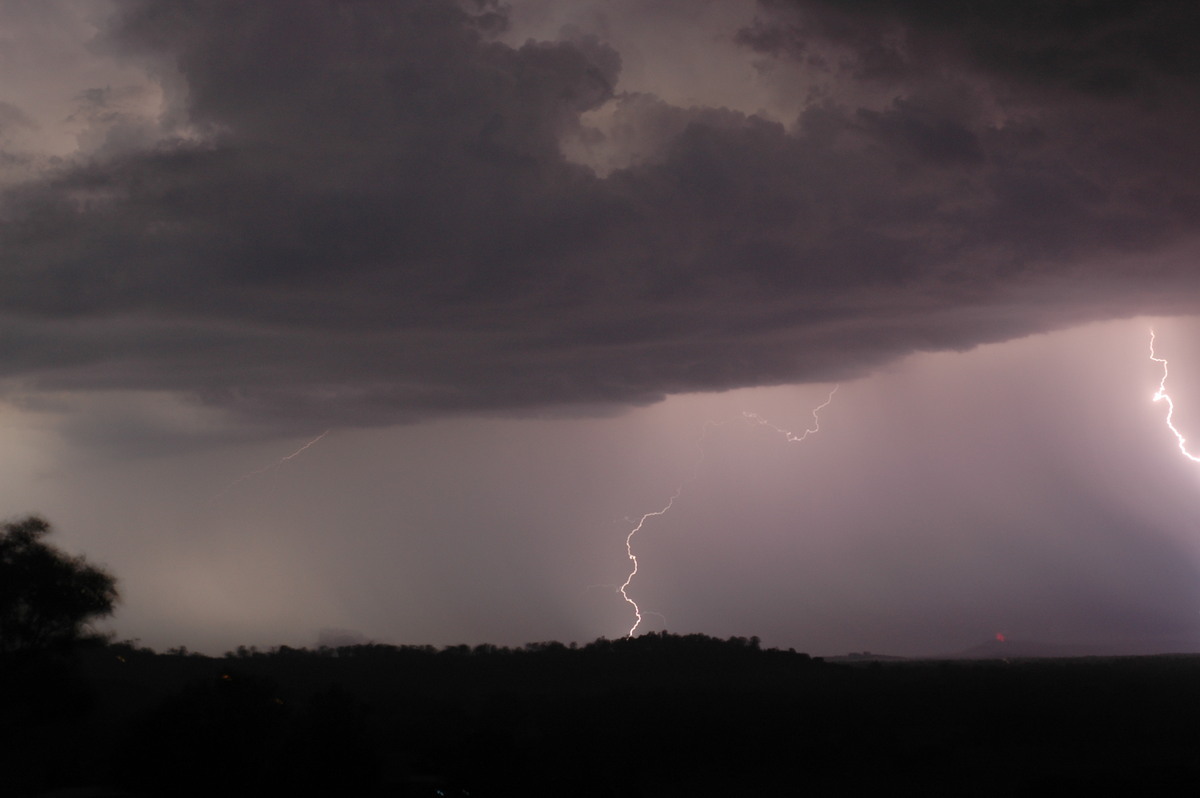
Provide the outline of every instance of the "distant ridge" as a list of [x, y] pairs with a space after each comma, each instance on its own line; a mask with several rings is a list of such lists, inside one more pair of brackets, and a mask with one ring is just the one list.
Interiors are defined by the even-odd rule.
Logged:
[[908, 657], [873, 653], [869, 651], [863, 651], [861, 652], [852, 652], [848, 654], [824, 657], [824, 661], [838, 663], [907, 661], [912, 658]]
[[1010, 639], [990, 639], [962, 650], [928, 655], [899, 656], [865, 651], [822, 657], [826, 662], [851, 664], [856, 663], [937, 660], [985, 660], [1092, 657], [1179, 655], [1200, 654], [1200, 642], [1189, 640], [1171, 640], [1167, 639], [1114, 643], [1054, 643]]
[[1134, 642], [1125, 642], [1117, 644], [1069, 644], [1007, 639], [1003, 640], [992, 639], [961, 651], [935, 657], [941, 659], [1057, 658], [1107, 656], [1142, 656], [1198, 652], [1200, 648], [1195, 641], [1172, 641], [1166, 640]]

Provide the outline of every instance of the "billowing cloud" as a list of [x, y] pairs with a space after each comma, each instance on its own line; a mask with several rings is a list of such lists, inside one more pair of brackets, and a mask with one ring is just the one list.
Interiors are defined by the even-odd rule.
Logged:
[[[546, 407], [647, 403], [672, 393], [844, 378], [918, 350], [959, 349], [1094, 319], [1197, 310], [1200, 293], [1193, 258], [1200, 219], [1197, 56], [1184, 37], [1193, 11], [1175, 3], [984, 3], [907, 3], [763, 2], [746, 23], [704, 33], [757, 70], [755, 91], [779, 101], [761, 112], [678, 101], [622, 82], [623, 39], [599, 26], [566, 25], [557, 36], [515, 42], [509, 9], [495, 2], [160, 2], [121, 0], [92, 43], [90, 51], [138, 68], [143, 84], [93, 87], [77, 97], [80, 149], [6, 181], [0, 212], [5, 290], [0, 295], [4, 379], [26, 393], [67, 389], [168, 391], [275, 423], [373, 425], [466, 411], [527, 412]], [[0, 133], [25, 124], [25, 110], [0, 105]], [[672, 3], [654, 13], [687, 13]], [[710, 12], [704, 24], [730, 23]]]

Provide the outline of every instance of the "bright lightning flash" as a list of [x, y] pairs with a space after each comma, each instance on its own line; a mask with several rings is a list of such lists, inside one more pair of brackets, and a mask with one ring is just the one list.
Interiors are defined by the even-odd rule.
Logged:
[[625, 601], [632, 607], [635, 617], [635, 621], [627, 633], [627, 637], [632, 637], [642, 622], [643, 617], [638, 604], [628, 595], [627, 590], [638, 570], [638, 560], [633, 551], [632, 544], [633, 537], [639, 532], [650, 518], [664, 515], [669, 511], [684, 489], [682, 483], [662, 509], [643, 515], [636, 525], [628, 534], [625, 542], [628, 558], [632, 564], [632, 568], [625, 581], [619, 588], [620, 593]]
[[1155, 332], [1151, 328], [1149, 350], [1151, 360], [1162, 364], [1162, 375], [1157, 391], [1153, 397], [1154, 402], [1165, 401], [1168, 409], [1166, 417], [1166, 424], [1177, 439], [1179, 449], [1183, 455], [1193, 462], [1200, 462], [1200, 458], [1187, 450], [1185, 438], [1174, 425], [1173, 420], [1174, 406], [1171, 397], [1167, 394], [1165, 385], [1168, 377], [1168, 360], [1156, 356], [1154, 347], [1155, 339]]
[[[635, 620], [625, 636], [632, 637], [643, 621], [643, 614], [637, 602], [628, 594], [627, 590], [638, 572], [638, 559], [633, 550], [633, 539], [644, 527], [650, 519], [662, 516], [669, 512], [682, 493], [685, 486], [695, 478], [699, 463], [704, 454], [703, 443], [709, 428], [725, 422], [710, 422], [705, 425], [704, 432], [696, 445], [700, 452], [691, 476], [679, 485], [667, 503], [661, 509], [644, 514], [627, 535], [625, 542], [627, 555], [633, 566], [625, 581], [618, 589], [623, 599], [633, 608]], [[814, 421], [813, 426], [798, 435], [771, 423], [754, 413], [744, 411], [743, 416], [747, 421], [765, 426], [783, 435], [788, 442], [797, 443], [804, 441], [807, 437], [820, 431], [819, 413], [831, 403], [839, 387], [835, 386], [826, 400], [812, 411]]]

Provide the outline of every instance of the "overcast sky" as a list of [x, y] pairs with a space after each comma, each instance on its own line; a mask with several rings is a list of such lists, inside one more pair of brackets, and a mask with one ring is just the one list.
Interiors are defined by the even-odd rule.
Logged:
[[950, 652], [995, 637], [1142, 650], [1200, 649], [1200, 465], [1182, 456], [1155, 394], [1163, 369], [1148, 353], [1153, 325], [1181, 433], [1200, 439], [1200, 56], [1191, 41], [1200, 13], [1187, 3], [907, 0], [530, 0], [0, 1], [0, 514], [45, 514], [63, 546], [112, 568], [125, 597], [110, 626], [119, 637], [203, 650], [358, 639], [421, 644], [586, 640], [628, 633], [634, 612], [616, 590], [631, 571], [624, 540], [644, 514], [655, 512], [632, 539], [640, 570], [628, 588], [650, 630], [748, 636], [822, 655], [865, 649], [903, 654]]

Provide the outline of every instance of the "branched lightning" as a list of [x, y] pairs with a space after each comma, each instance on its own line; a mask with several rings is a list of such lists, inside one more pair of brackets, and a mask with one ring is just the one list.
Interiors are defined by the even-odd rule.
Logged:
[[1155, 332], [1151, 328], [1149, 348], [1150, 360], [1162, 364], [1162, 376], [1157, 390], [1153, 397], [1153, 401], [1165, 401], [1167, 407], [1166, 424], [1177, 440], [1179, 449], [1183, 455], [1193, 462], [1200, 462], [1200, 458], [1188, 451], [1185, 438], [1174, 425], [1173, 420], [1174, 406], [1171, 398], [1166, 391], [1166, 383], [1168, 376], [1168, 363], [1166, 359], [1157, 357], [1155, 353]]
[[[633, 549], [633, 539], [645, 526], [650, 519], [662, 516], [669, 512], [682, 494], [686, 485], [694, 480], [704, 456], [703, 444], [710, 428], [728, 422], [714, 422], [710, 421], [705, 424], [703, 433], [697, 442], [698, 453], [691, 476], [679, 484], [666, 504], [660, 509], [644, 514], [626, 536], [625, 543], [627, 556], [632, 565], [629, 573], [623, 584], [619, 586], [618, 591], [622, 597], [633, 609], [635, 620], [625, 637], [632, 637], [643, 621], [643, 613], [635, 600], [626, 592], [639, 570], [638, 559]], [[816, 433], [820, 430], [819, 413], [831, 403], [839, 387], [835, 386], [826, 400], [812, 411], [814, 421], [813, 426], [799, 435], [770, 423], [757, 414], [745, 411], [742, 416], [749, 422], [765, 426], [784, 436], [788, 442], [797, 443], [804, 441], [808, 436]]]
[[276, 468], [288, 461], [298, 456], [329, 434], [331, 430], [327, 429], [301, 446], [293, 452], [267, 465], [242, 475], [229, 483], [223, 489], [213, 496], [213, 500], [218, 498], [242, 482]]

